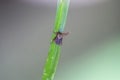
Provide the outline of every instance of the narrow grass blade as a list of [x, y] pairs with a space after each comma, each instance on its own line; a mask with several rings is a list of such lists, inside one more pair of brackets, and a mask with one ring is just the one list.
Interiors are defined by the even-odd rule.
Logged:
[[[53, 42], [53, 43], [50, 44], [50, 46], [48, 54], [47, 60], [44, 67], [44, 72], [43, 73], [42, 80], [53, 80], [56, 70], [59, 59], [60, 53], [60, 48], [61, 50], [60, 45], [58, 45]], [[56, 14], [56, 18], [54, 26], [54, 30], [52, 31], [56, 32], [60, 31], [63, 32], [66, 21], [67, 14], [69, 5], [69, 0], [58, 0], [57, 10]], [[53, 32], [52, 36], [52, 40], [55, 36], [55, 35]]]

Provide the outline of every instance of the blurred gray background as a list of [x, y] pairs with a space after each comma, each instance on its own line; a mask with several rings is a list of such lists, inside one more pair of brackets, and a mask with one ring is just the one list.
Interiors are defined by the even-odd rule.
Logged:
[[[69, 9], [68, 16], [65, 28], [65, 32], [70, 32], [70, 34], [64, 38], [63, 43], [61, 54], [56, 74], [54, 80], [120, 80], [119, 73], [120, 75], [120, 62], [119, 64], [120, 58], [120, 39], [119, 35], [120, 31], [120, 13], [119, 4], [120, 6], [119, 0], [71, 0]], [[43, 69], [47, 56], [50, 43], [50, 40], [53, 29], [54, 24], [57, 4], [57, 0], [20, 0], [0, 0], [0, 80], [41, 80]]]

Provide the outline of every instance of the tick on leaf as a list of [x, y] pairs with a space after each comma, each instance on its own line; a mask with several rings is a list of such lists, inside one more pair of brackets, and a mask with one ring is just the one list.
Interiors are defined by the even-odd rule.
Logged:
[[69, 34], [69, 32], [63, 33], [59, 31], [57, 32], [53, 32], [57, 35], [53, 38], [52, 43], [53, 41], [58, 45], [62, 45], [62, 43], [63, 37]]

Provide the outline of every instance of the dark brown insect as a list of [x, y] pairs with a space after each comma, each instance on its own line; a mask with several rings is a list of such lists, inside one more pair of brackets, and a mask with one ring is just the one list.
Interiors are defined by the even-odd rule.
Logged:
[[53, 41], [58, 45], [62, 45], [62, 43], [63, 37], [69, 34], [69, 32], [65, 33], [63, 33], [59, 31], [57, 32], [53, 32], [57, 35], [53, 38], [52, 43]]

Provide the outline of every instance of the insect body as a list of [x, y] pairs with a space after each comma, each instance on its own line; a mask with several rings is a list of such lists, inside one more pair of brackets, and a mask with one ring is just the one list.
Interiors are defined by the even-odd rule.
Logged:
[[64, 36], [68, 35], [68, 31], [67, 33], [63, 33], [59, 31], [60, 32], [53, 32], [57, 35], [53, 38], [52, 42], [53, 41], [58, 45], [62, 45], [62, 41]]

